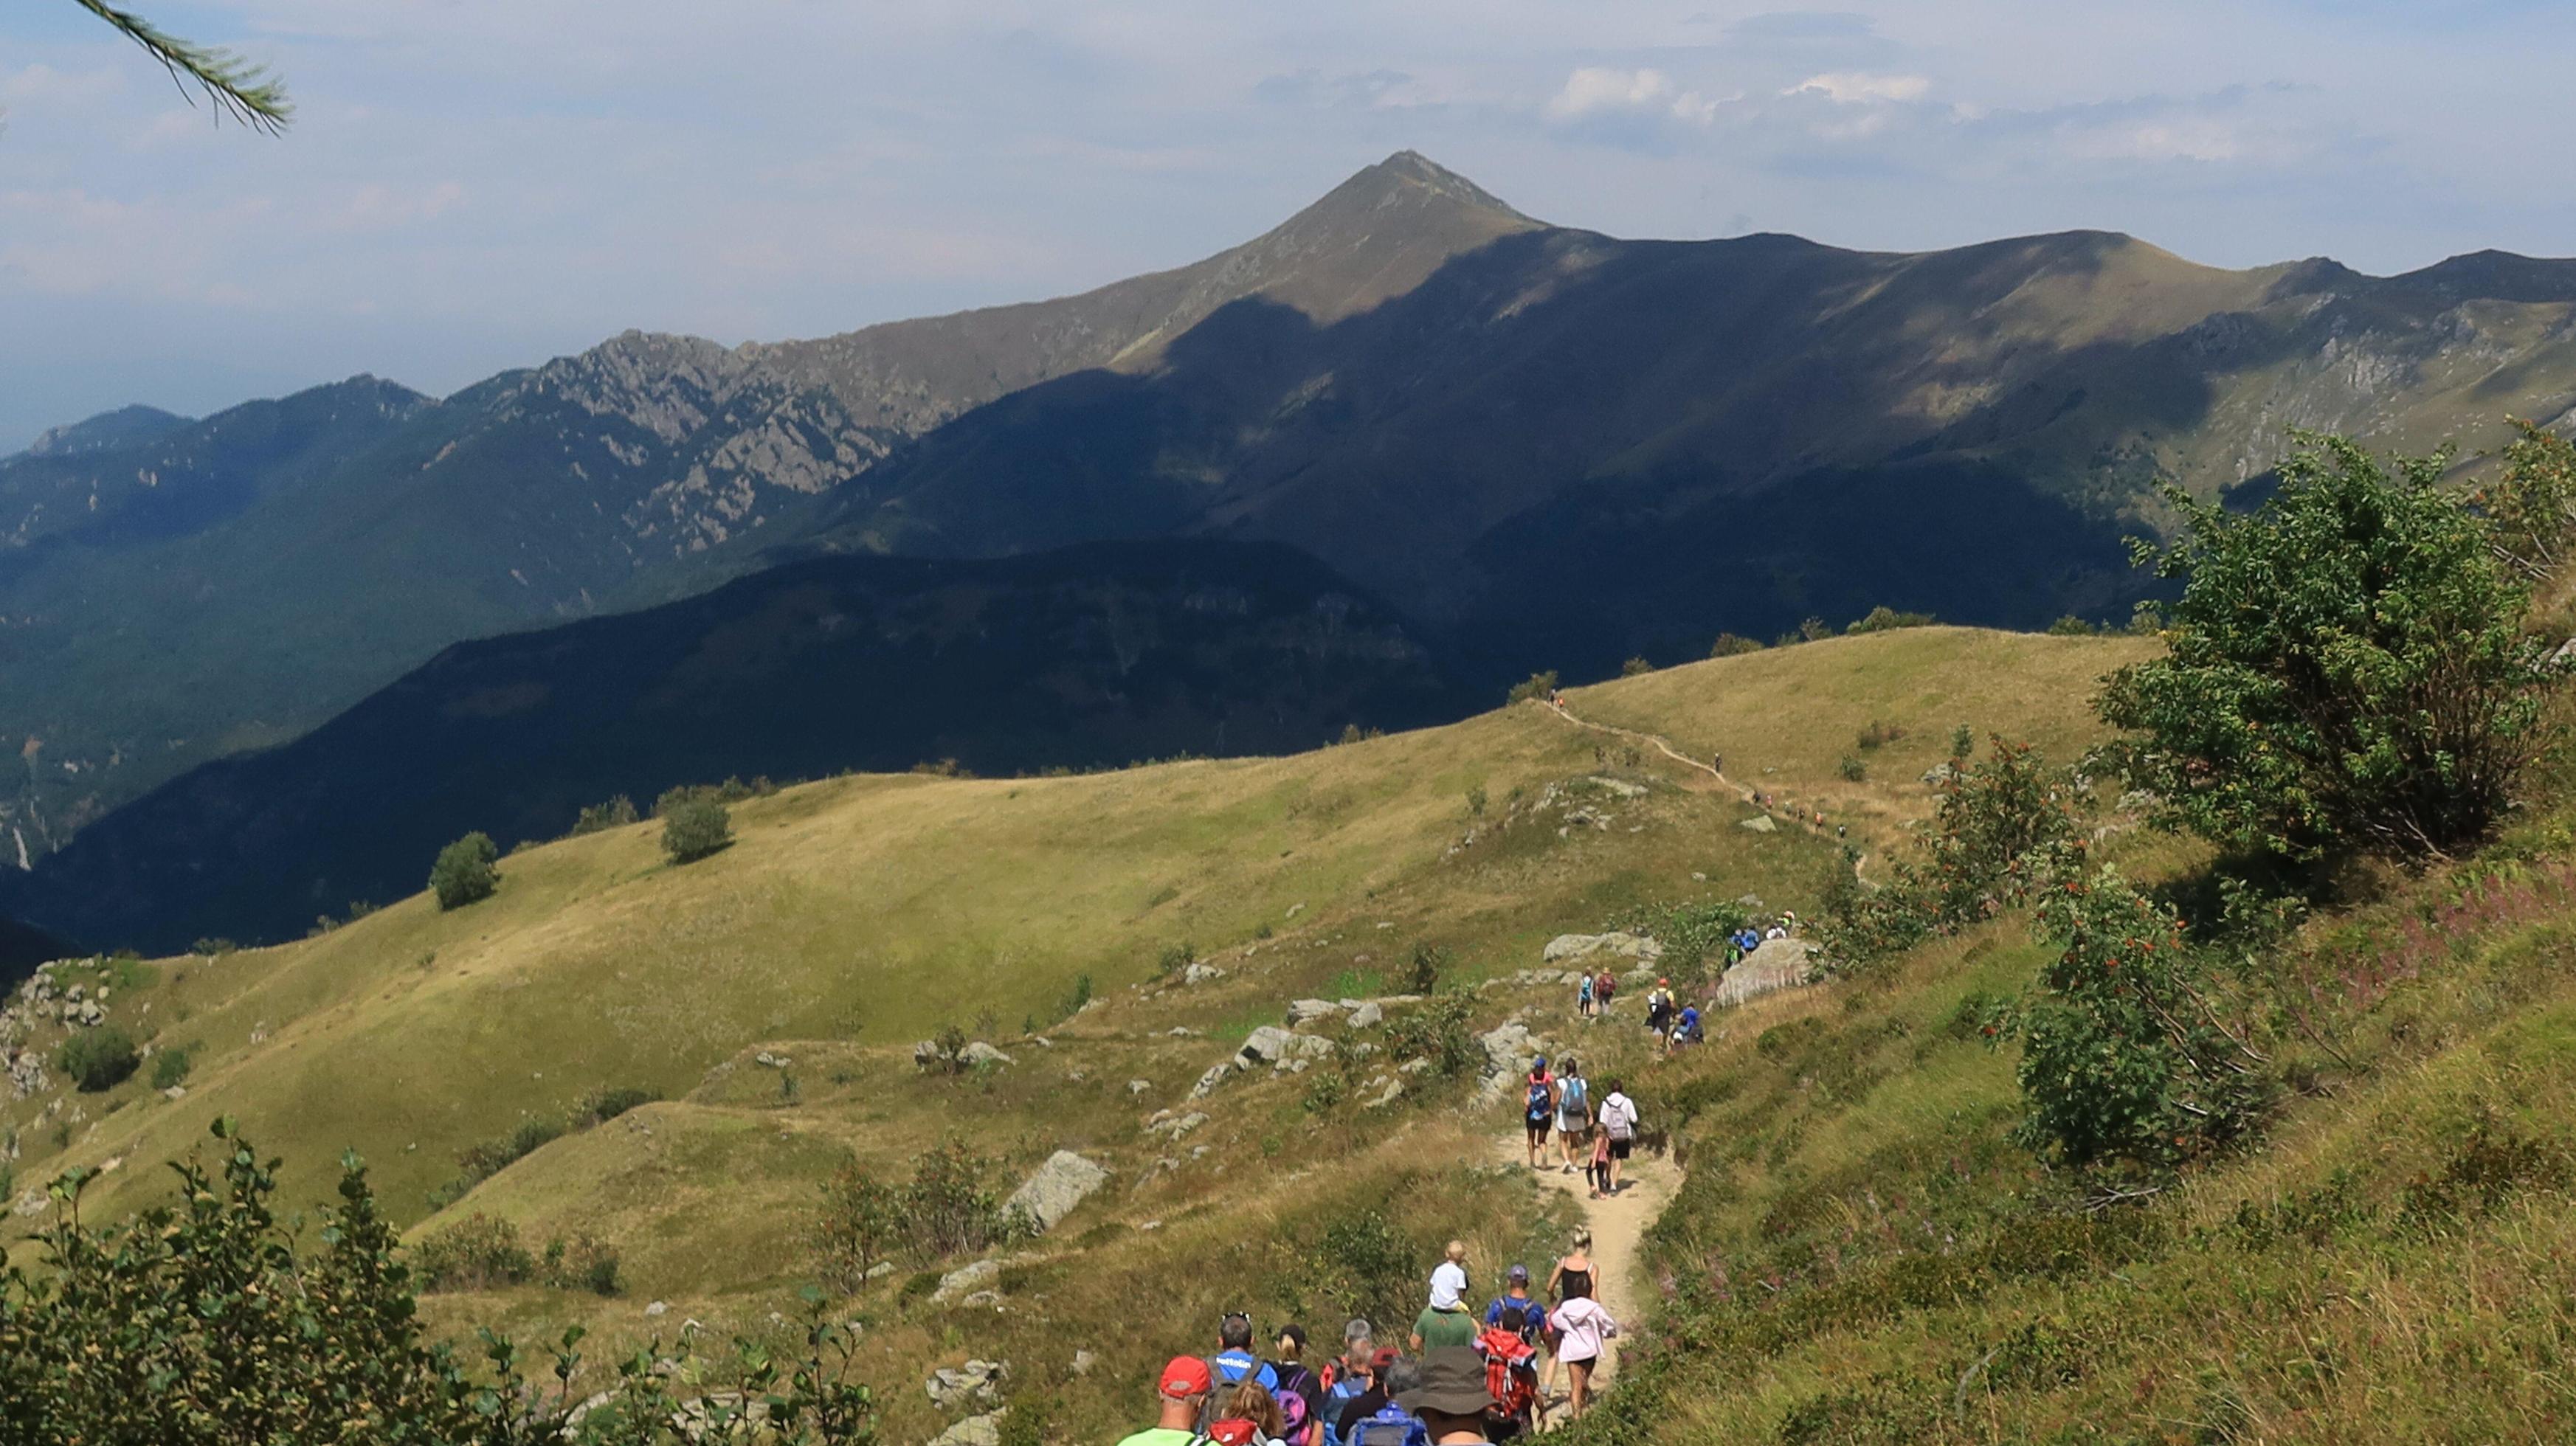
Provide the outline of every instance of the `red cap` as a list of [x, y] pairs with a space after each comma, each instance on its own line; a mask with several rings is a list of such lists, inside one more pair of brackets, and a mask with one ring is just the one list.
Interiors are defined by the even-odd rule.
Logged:
[[1206, 1362], [1194, 1356], [1176, 1356], [1169, 1361], [1161, 1375], [1159, 1390], [1164, 1397], [1178, 1399], [1209, 1394], [1213, 1388], [1213, 1380]]

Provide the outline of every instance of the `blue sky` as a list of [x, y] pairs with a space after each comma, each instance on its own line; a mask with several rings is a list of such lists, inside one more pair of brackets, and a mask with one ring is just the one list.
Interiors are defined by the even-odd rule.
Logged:
[[285, 73], [300, 115], [283, 140], [213, 125], [144, 57], [64, 0], [18, 0], [0, 9], [0, 451], [49, 424], [138, 399], [192, 413], [366, 370], [436, 393], [639, 326], [737, 340], [831, 333], [877, 320], [1065, 292], [1204, 255], [1262, 231], [1354, 170], [1398, 148], [1415, 147], [1539, 217], [1627, 236], [1701, 237], [1780, 229], [1854, 247], [1915, 249], [2070, 226], [2126, 230], [2208, 264], [2247, 265], [2322, 253], [2382, 273], [2489, 246], [2540, 254], [2576, 253], [2576, 189], [2565, 185], [2576, 4], [2462, 0], [2233, 0], [2229, 3], [1720, 4], [1710, 0], [1310, 0], [1281, 4], [780, 0], [257, 0], [136, 6], [177, 34], [235, 46]]

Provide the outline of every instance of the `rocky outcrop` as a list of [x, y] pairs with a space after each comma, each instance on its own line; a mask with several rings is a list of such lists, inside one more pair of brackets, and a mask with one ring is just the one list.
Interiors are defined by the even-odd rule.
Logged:
[[959, 1056], [962, 1063], [971, 1068], [982, 1066], [1008, 1066], [1015, 1062], [1012, 1056], [983, 1041], [975, 1041], [964, 1047]]
[[932, 1373], [925, 1383], [927, 1394], [936, 1407], [947, 1410], [970, 1404], [992, 1405], [999, 1401], [1001, 1384], [1008, 1374], [1007, 1362], [970, 1359], [957, 1368], [943, 1368]]
[[1002, 1263], [997, 1259], [987, 1257], [943, 1274], [930, 1298], [935, 1303], [943, 1303], [991, 1285], [998, 1280]]
[[1650, 964], [1660, 959], [1663, 947], [1651, 938], [1620, 931], [1592, 935], [1570, 934], [1557, 936], [1543, 949], [1543, 961], [1551, 964], [1594, 963], [1599, 956]]
[[1710, 1007], [1733, 1007], [1761, 995], [1814, 982], [1816, 946], [1804, 940], [1789, 938], [1769, 939], [1727, 971], [1723, 979], [1707, 1000]]
[[1003, 1412], [997, 1411], [965, 1418], [953, 1424], [930, 1442], [930, 1446], [1000, 1446]]
[[1106, 1183], [1110, 1174], [1105, 1168], [1071, 1151], [1058, 1150], [1004, 1202], [1006, 1211], [1022, 1211], [1038, 1232], [1045, 1232]]

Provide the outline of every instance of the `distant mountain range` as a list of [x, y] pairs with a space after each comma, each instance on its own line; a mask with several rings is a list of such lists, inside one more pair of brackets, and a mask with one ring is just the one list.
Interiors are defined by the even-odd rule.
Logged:
[[1667, 662], [1700, 653], [1719, 629], [1762, 635], [1887, 603], [1962, 621], [2033, 627], [2067, 611], [2118, 617], [2138, 592], [2118, 539], [2164, 521], [2152, 484], [2169, 476], [2207, 496], [2265, 475], [2291, 426], [2335, 428], [2404, 447], [2492, 437], [2507, 412], [2557, 422], [2576, 400], [2576, 264], [2483, 253], [2388, 279], [2317, 261], [2218, 271], [2115, 234], [2074, 232], [1915, 255], [1849, 252], [1785, 236], [1647, 243], [1543, 224], [1409, 151], [1366, 169], [1270, 233], [1206, 261], [1058, 300], [872, 327], [823, 340], [737, 346], [641, 332], [435, 400], [368, 376], [193, 421], [134, 407], [61, 430], [0, 465], [0, 718], [21, 770], [0, 795], [0, 859], [32, 864], [117, 807], [207, 761], [295, 739], [459, 641], [664, 603], [782, 563], [836, 553], [996, 558], [1115, 538], [1267, 540], [1299, 548], [1403, 613], [1416, 635], [1484, 689], [1541, 666], [1598, 675], [1634, 652]]

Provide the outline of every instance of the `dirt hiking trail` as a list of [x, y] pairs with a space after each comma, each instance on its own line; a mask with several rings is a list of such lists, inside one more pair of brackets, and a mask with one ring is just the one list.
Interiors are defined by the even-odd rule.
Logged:
[[[1591, 1254], [1596, 1278], [1596, 1296], [1625, 1333], [1640, 1328], [1654, 1287], [1641, 1273], [1642, 1234], [1662, 1212], [1678, 1181], [1679, 1172], [1666, 1157], [1641, 1154], [1622, 1164], [1618, 1195], [1604, 1199], [1588, 1199], [1582, 1175], [1563, 1173], [1561, 1163], [1545, 1164], [1534, 1174], [1541, 1183], [1564, 1192], [1582, 1209], [1593, 1236]], [[1608, 1341], [1592, 1382], [1596, 1393], [1615, 1384], [1622, 1341], [1616, 1336]], [[1524, 1136], [1517, 1130], [1497, 1140], [1495, 1159], [1516, 1169], [1528, 1168]], [[1541, 1296], [1556, 1258], [1527, 1261], [1533, 1275], [1532, 1294]], [[1563, 1419], [1563, 1406], [1544, 1412], [1543, 1425]], [[1562, 1392], [1566, 1379], [1559, 1371], [1555, 1387]]]

